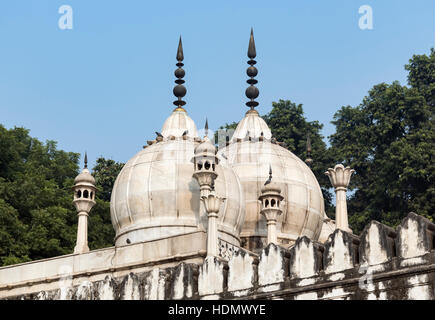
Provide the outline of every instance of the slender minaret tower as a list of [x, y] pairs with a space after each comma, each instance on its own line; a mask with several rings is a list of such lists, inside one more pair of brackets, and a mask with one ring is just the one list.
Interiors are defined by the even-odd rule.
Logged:
[[276, 183], [272, 182], [272, 169], [270, 166], [269, 171], [269, 179], [265, 182], [264, 186], [261, 190], [261, 194], [259, 200], [261, 203], [261, 209], [260, 213], [266, 217], [267, 223], [267, 244], [273, 243], [277, 245], [277, 235], [276, 224], [278, 216], [282, 214], [282, 208], [281, 210], [282, 201], [284, 198], [281, 194], [281, 189]]
[[185, 111], [183, 107], [183, 106], [187, 103], [181, 99], [186, 95], [187, 91], [186, 87], [183, 84], [186, 82], [181, 78], [184, 78], [185, 74], [185, 72], [183, 68], [181, 68], [185, 65], [181, 62], [185, 59], [184, 58], [182, 43], [181, 37], [180, 35], [179, 43], [177, 51], [176, 59], [178, 61], [176, 65], [178, 68], [175, 70], [174, 75], [176, 76], [177, 80], [175, 80], [176, 85], [173, 90], [174, 95], [177, 97], [177, 100], [172, 103], [176, 106], [176, 110], [181, 110]]
[[251, 27], [251, 31], [248, 49], [248, 56], [250, 60], [247, 62], [250, 66], [247, 69], [247, 75], [251, 78], [246, 81], [250, 86], [246, 89], [245, 93], [247, 98], [251, 100], [245, 104], [251, 109], [247, 112], [258, 112], [254, 108], [260, 104], [255, 100], [259, 95], [259, 90], [255, 85], [258, 81], [254, 78], [258, 73], [258, 69], [254, 66], [257, 62], [253, 59], [256, 57], [256, 51], [254, 38], [253, 34], [253, 30]]
[[218, 163], [218, 159], [216, 156], [216, 148], [210, 141], [208, 137], [208, 122], [206, 119], [205, 130], [205, 135], [203, 141], [194, 150], [195, 155], [193, 160], [194, 164], [194, 172], [193, 176], [198, 182], [200, 186], [200, 195], [207, 213], [208, 220], [207, 239], [207, 256], [218, 256], [218, 236], [217, 225], [218, 213], [220, 208], [220, 204], [223, 199], [216, 196], [214, 192], [214, 182], [218, 175], [216, 172], [216, 167]]
[[89, 251], [88, 242], [88, 215], [93, 206], [96, 204], [95, 199], [95, 194], [96, 190], [94, 177], [90, 173], [87, 167], [87, 153], [85, 153], [84, 164], [85, 162], [84, 168], [80, 174], [75, 178], [73, 187], [74, 195], [73, 203], [78, 213], [78, 224], [76, 245], [74, 249], [74, 253], [82, 254]]
[[336, 229], [340, 229], [352, 233], [352, 231], [349, 227], [348, 222], [348, 216], [346, 198], [346, 193], [348, 185], [349, 185], [351, 176], [355, 171], [349, 167], [345, 167], [341, 164], [337, 164], [334, 168], [330, 168], [325, 173], [329, 178], [332, 185], [335, 189], [336, 195]]

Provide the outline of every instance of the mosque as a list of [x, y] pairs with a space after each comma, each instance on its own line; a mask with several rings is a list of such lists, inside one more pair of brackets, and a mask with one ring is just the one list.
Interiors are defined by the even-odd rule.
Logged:
[[117, 177], [111, 196], [110, 211], [112, 223], [116, 233], [113, 247], [89, 251], [87, 236], [87, 220], [95, 203], [95, 180], [86, 166], [74, 181], [73, 201], [78, 213], [77, 243], [72, 254], [0, 268], [0, 299], [69, 299], [86, 300], [109, 299], [312, 299], [435, 299], [435, 224], [411, 212], [396, 230], [374, 221], [357, 237], [348, 226], [346, 192], [353, 170], [340, 164], [325, 170], [336, 193], [336, 221], [329, 219], [325, 212], [324, 201], [319, 184], [310, 168], [311, 159], [301, 160], [274, 138], [268, 126], [255, 109], [259, 92], [257, 86], [256, 50], [252, 29], [248, 49], [247, 87], [246, 92], [248, 110], [232, 135], [217, 147], [208, 136], [208, 125], [206, 121], [204, 137], [199, 135], [197, 127], [186, 111], [182, 43], [180, 38], [176, 58], [174, 101], [175, 108], [163, 124], [161, 131], [127, 162]]

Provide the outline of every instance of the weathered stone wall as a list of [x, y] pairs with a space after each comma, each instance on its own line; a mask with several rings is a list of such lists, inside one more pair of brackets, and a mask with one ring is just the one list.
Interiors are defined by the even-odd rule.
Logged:
[[435, 299], [435, 225], [423, 217], [410, 213], [402, 222], [400, 226], [394, 229], [374, 221], [367, 226], [359, 237], [337, 229], [324, 244], [302, 237], [289, 249], [271, 244], [262, 250], [258, 258], [244, 251], [235, 252], [229, 261], [214, 257], [205, 258], [202, 264], [184, 262], [172, 267], [155, 266], [146, 272], [135, 272], [119, 277], [106, 276], [103, 280], [91, 282], [84, 280], [79, 285], [71, 286], [64, 284], [62, 288], [9, 297], [9, 299], [380, 299]]

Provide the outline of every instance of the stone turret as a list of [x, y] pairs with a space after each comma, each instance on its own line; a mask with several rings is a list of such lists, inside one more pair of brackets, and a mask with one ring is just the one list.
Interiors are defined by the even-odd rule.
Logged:
[[210, 193], [214, 186], [214, 182], [218, 175], [216, 171], [216, 166], [218, 163], [218, 159], [216, 156], [216, 149], [210, 141], [206, 135], [201, 143], [195, 148], [194, 165], [195, 170], [193, 175], [200, 185], [200, 189], [201, 197], [207, 197]]
[[270, 166], [269, 173], [269, 178], [266, 182], [264, 186], [261, 190], [261, 194], [259, 200], [261, 203], [261, 214], [264, 215], [267, 221], [267, 244], [273, 243], [277, 245], [277, 238], [276, 223], [278, 216], [282, 214], [281, 204], [284, 198], [281, 194], [281, 189], [276, 183], [272, 182], [272, 170]]
[[88, 215], [93, 206], [96, 204], [95, 199], [95, 194], [96, 190], [94, 177], [90, 173], [87, 167], [87, 156], [85, 153], [85, 166], [81, 173], [75, 178], [73, 187], [74, 195], [73, 203], [78, 213], [78, 220], [77, 241], [74, 249], [74, 253], [85, 253], [89, 251], [88, 242]]
[[198, 182], [200, 186], [200, 194], [206, 210], [208, 218], [207, 241], [207, 256], [218, 256], [218, 238], [217, 223], [220, 206], [222, 199], [216, 196], [214, 190], [214, 182], [218, 175], [216, 172], [216, 165], [218, 164], [218, 160], [216, 156], [216, 148], [210, 141], [207, 135], [208, 131], [208, 122], [206, 121], [205, 129], [206, 134], [202, 142], [195, 148], [194, 165], [195, 170], [193, 176]]

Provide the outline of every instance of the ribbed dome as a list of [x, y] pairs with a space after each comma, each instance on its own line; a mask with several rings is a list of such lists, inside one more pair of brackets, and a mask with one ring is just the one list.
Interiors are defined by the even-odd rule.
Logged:
[[[324, 201], [320, 187], [314, 175], [310, 169], [302, 160], [286, 149], [265, 139], [261, 141], [254, 139], [232, 143], [218, 152], [218, 156], [222, 164], [227, 164], [236, 172], [242, 184], [245, 196], [246, 206], [245, 222], [242, 229], [241, 237], [267, 237], [266, 219], [260, 214], [260, 206], [258, 199], [261, 193], [261, 189], [268, 178], [269, 164], [273, 170], [273, 180], [281, 189], [281, 194], [284, 198], [283, 213], [279, 218], [277, 223], [278, 241], [282, 243], [289, 243], [304, 235], [312, 239], [317, 240], [321, 232], [324, 214]], [[235, 132], [241, 132], [246, 128], [251, 132], [263, 130], [264, 136], [271, 131], [262, 126], [258, 128], [244, 125], [247, 123], [262, 124], [261, 118], [257, 115], [248, 114], [240, 124], [243, 128], [237, 128]], [[257, 117], [257, 120], [248, 120], [252, 117]]]
[[80, 184], [90, 184], [95, 185], [95, 181], [94, 177], [90, 174], [90, 171], [86, 168], [84, 168], [80, 174], [75, 178], [74, 183], [75, 185]]
[[[144, 149], [127, 162], [116, 179], [111, 198], [111, 218], [116, 234], [116, 245], [161, 239], [171, 236], [185, 234], [200, 230], [206, 230], [207, 224], [207, 214], [200, 199], [200, 191], [198, 182], [193, 178], [194, 166], [192, 160], [194, 156], [194, 149], [199, 146], [199, 142], [195, 142], [192, 137], [185, 139], [178, 137], [174, 139], [164, 138], [162, 142], [155, 143]], [[235, 245], [239, 245], [239, 235], [244, 219], [245, 210], [243, 194], [240, 181], [231, 169], [217, 165], [216, 170], [218, 176], [215, 182], [215, 192], [218, 197], [227, 198], [221, 205], [218, 225], [219, 237]], [[196, 130], [193, 120], [189, 127]], [[173, 127], [174, 131], [185, 129]], [[175, 111], [170, 118], [174, 118]], [[164, 126], [168, 125], [168, 119]]]
[[211, 143], [208, 137], [206, 136], [204, 139], [204, 141], [198, 145], [195, 149], [195, 154], [200, 154], [214, 156], [216, 153], [216, 149], [214, 145], [212, 144]]
[[192, 137], [198, 137], [197, 129], [195, 124], [193, 120], [189, 117], [184, 109], [180, 107], [175, 109], [172, 113], [166, 120], [162, 128], [161, 134], [166, 138], [170, 136], [181, 137], [186, 130], [188, 131], [187, 136]]
[[239, 139], [243, 139], [247, 137], [249, 132], [249, 137], [256, 139], [262, 136], [266, 139], [271, 139], [272, 135], [270, 130], [266, 123], [258, 114], [257, 110], [249, 110], [246, 115], [239, 123], [232, 137], [231, 142], [235, 142]]

